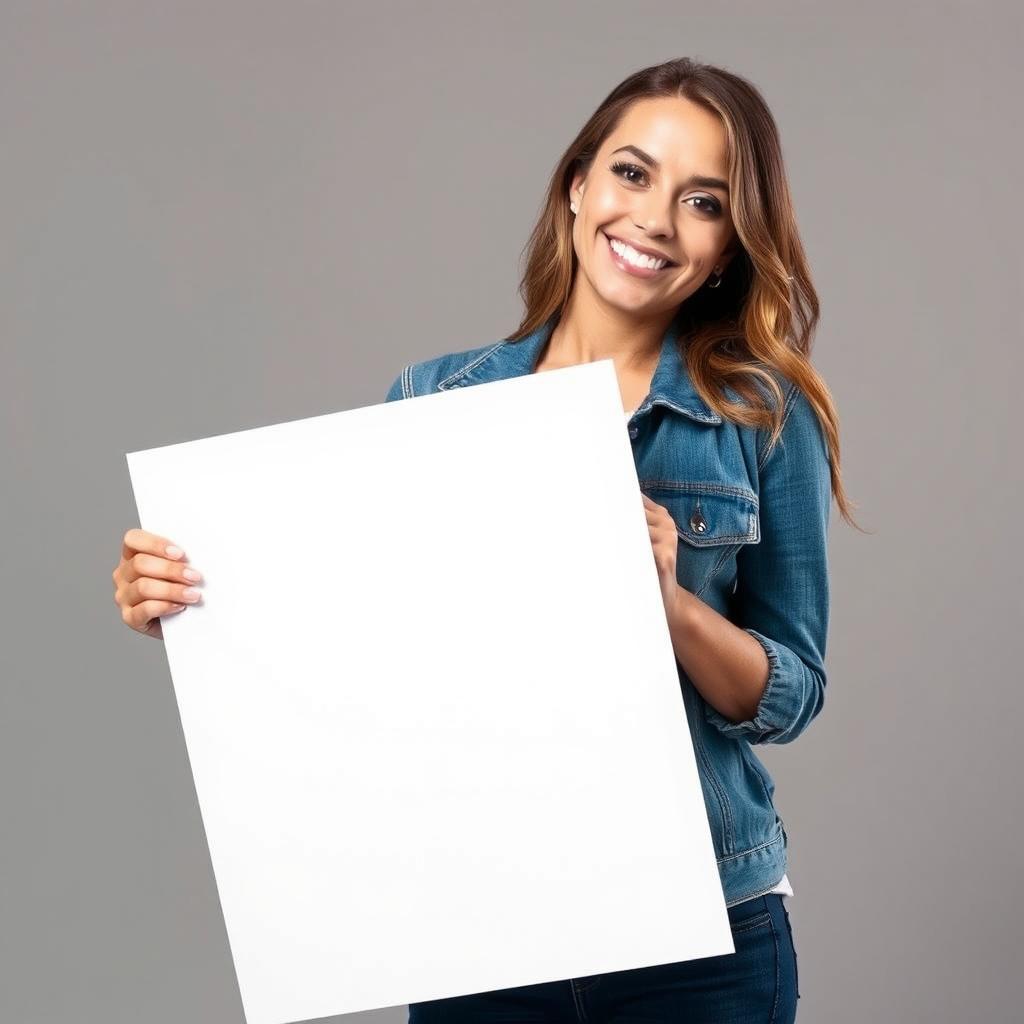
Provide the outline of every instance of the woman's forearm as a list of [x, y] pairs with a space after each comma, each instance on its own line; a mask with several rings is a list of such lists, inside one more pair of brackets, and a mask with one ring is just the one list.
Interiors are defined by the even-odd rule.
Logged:
[[677, 586], [676, 598], [668, 611], [668, 622], [675, 656], [694, 685], [708, 704], [732, 722], [742, 722], [753, 718], [769, 676], [769, 663], [763, 648], [756, 639], [681, 586]]

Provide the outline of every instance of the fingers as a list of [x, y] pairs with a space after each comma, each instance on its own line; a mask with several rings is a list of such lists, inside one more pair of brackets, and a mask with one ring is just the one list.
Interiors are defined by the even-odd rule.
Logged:
[[642, 494], [643, 502], [648, 524], [655, 525], [661, 521], [665, 522], [667, 527], [669, 523], [675, 529], [675, 521], [667, 508], [655, 502], [645, 494]]
[[138, 528], [132, 528], [123, 535], [121, 562], [112, 574], [115, 590], [114, 599], [121, 611], [123, 621], [133, 629], [155, 638], [163, 638], [159, 617], [177, 613], [201, 599], [201, 591], [193, 585], [202, 581], [202, 575], [187, 564], [186, 553], [166, 538]]
[[163, 633], [160, 618], [153, 618], [142, 631], [144, 634], [157, 639], [163, 639]]
[[152, 600], [148, 600], [135, 605], [128, 605], [122, 606], [122, 618], [125, 624], [138, 631], [153, 636], [162, 636], [162, 630], [153, 627], [159, 627], [159, 617], [163, 615], [174, 614], [183, 610], [185, 606], [171, 602]]
[[190, 584], [185, 584], [158, 579], [147, 575], [138, 578], [127, 586], [126, 591], [125, 604], [138, 606], [154, 600], [161, 603], [189, 605], [197, 603], [202, 597], [201, 591]]
[[202, 574], [182, 560], [172, 560], [145, 553], [135, 553], [126, 565], [124, 574], [126, 582], [131, 582], [141, 577], [150, 577], [188, 584], [201, 582]]
[[139, 529], [129, 529], [123, 537], [121, 562], [113, 574], [115, 585], [133, 582], [140, 577], [148, 576], [182, 582], [194, 583], [201, 581], [201, 574], [187, 563], [187, 557], [181, 548], [161, 536]]
[[124, 534], [122, 545], [122, 558], [128, 562], [137, 551], [185, 561], [184, 552], [171, 541], [166, 538], [138, 528], [131, 528]]

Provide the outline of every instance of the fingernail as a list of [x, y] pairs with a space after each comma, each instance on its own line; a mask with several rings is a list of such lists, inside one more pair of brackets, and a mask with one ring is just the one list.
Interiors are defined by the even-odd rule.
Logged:
[[200, 597], [201, 593], [197, 588], [190, 587], [183, 590], [183, 595], [186, 599], [195, 600]]
[[201, 580], [201, 573], [191, 568], [187, 568], [183, 570], [183, 576], [190, 581], [197, 581]]
[[183, 554], [183, 550], [181, 548], [174, 545], [168, 545], [165, 550], [168, 557], [177, 558]]

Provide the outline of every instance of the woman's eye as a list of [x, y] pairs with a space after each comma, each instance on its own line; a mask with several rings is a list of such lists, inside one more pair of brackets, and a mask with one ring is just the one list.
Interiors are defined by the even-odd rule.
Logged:
[[717, 201], [706, 197], [699, 196], [697, 197], [693, 197], [693, 200], [706, 204], [705, 206], [699, 208], [704, 212], [712, 214], [716, 214], [719, 213], [721, 208]]
[[[646, 171], [641, 167], [635, 164], [627, 162], [619, 162], [612, 165], [611, 170], [622, 177], [631, 184], [640, 184], [640, 182], [628, 177], [629, 173], [636, 173], [646, 178]], [[686, 201], [705, 204], [696, 208], [702, 212], [713, 215], [721, 213], [721, 206], [714, 198], [699, 196]]]
[[[624, 162], [614, 163], [611, 169], [615, 173], [625, 177], [624, 173], [636, 172], [642, 175], [646, 176], [646, 172], [640, 167], [632, 163]], [[630, 183], [637, 184], [633, 179], [626, 178]]]

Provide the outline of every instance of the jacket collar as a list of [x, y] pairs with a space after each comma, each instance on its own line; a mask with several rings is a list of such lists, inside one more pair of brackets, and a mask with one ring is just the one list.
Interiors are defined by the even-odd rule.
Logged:
[[[557, 321], [557, 313], [532, 332], [515, 341], [503, 340], [482, 352], [440, 382], [437, 388], [442, 391], [531, 373]], [[679, 322], [677, 317], [668, 327], [663, 337], [661, 352], [648, 395], [643, 400], [633, 416], [645, 415], [654, 404], [666, 407], [703, 424], [721, 424], [722, 418], [708, 406], [695, 390], [677, 347]]]

